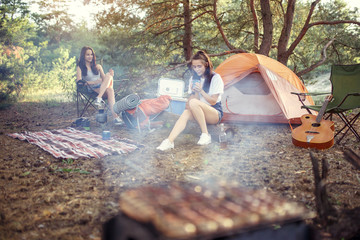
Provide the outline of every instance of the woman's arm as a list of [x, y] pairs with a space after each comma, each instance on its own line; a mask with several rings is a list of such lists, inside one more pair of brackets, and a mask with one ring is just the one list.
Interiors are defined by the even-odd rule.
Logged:
[[219, 96], [219, 94], [215, 94], [211, 95], [207, 94], [202, 88], [200, 92], [199, 92], [210, 105], [215, 105], [217, 102], [217, 100]]
[[216, 94], [210, 95], [203, 90], [200, 85], [200, 83], [196, 83], [195, 87], [194, 85], [194, 90], [198, 97], [199, 99], [199, 94], [201, 94], [207, 102], [211, 105], [215, 105], [217, 101], [219, 94]]
[[98, 71], [99, 71], [101, 79], [104, 80], [105, 78], [105, 74], [101, 65], [100, 64], [96, 64], [98, 65], [96, 66]]

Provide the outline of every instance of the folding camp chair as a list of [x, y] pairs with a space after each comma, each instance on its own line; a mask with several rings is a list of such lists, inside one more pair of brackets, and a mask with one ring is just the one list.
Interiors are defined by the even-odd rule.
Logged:
[[87, 86], [86, 86], [82, 83], [79, 80], [76, 85], [76, 96], [77, 110], [77, 114], [78, 118], [83, 117], [90, 107], [94, 108], [95, 110], [97, 109], [95, 105], [93, 103], [95, 100], [98, 94], [95, 92], [89, 92]]
[[[349, 130], [354, 134], [358, 141], [360, 141], [360, 136], [356, 130], [354, 126], [355, 123], [360, 116], [360, 112], [356, 113], [352, 118], [347, 117], [345, 112], [351, 112], [357, 109], [360, 109], [360, 64], [353, 65], [333, 65], [331, 69], [331, 74], [330, 79], [332, 87], [331, 93], [333, 97], [331, 102], [329, 102], [325, 111], [326, 116], [325, 119], [332, 119], [333, 114], [336, 114], [343, 121], [344, 125], [341, 129], [337, 130], [335, 137], [339, 135], [338, 144], [345, 137]], [[304, 93], [292, 93], [298, 95], [299, 99], [303, 104], [302, 108], [307, 109], [311, 114], [311, 110], [318, 111], [321, 109], [322, 105], [304, 105], [303, 100], [305, 95], [318, 95], [320, 94]], [[328, 93], [322, 93], [325, 94], [330, 94]]]
[[[78, 81], [76, 85], [76, 92], [77, 114], [78, 118], [83, 117], [86, 113], [90, 114], [89, 112], [89, 108], [93, 108], [93, 109], [97, 110], [97, 107], [93, 104], [95, 100], [98, 95], [98, 93], [88, 91], [88, 87], [81, 83], [83, 82]], [[114, 89], [115, 93], [115, 99], [118, 99], [120, 96], [120, 88], [117, 90]], [[117, 83], [116, 85], [120, 86], [119, 82], [121, 81], [119, 80], [114, 80], [114, 86], [116, 82]]]

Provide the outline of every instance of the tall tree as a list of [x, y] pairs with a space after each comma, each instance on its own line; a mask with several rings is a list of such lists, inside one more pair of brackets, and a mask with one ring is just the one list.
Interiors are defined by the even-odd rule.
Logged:
[[29, 14], [28, 5], [21, 0], [0, 0], [0, 43], [3, 43], [5, 45], [23, 45], [25, 40], [33, 34], [35, 33], [31, 31], [31, 25], [27, 17]]
[[50, 44], [58, 44], [64, 40], [69, 39], [70, 34], [74, 29], [74, 24], [72, 19], [68, 12], [69, 6], [69, 0], [33, 0], [39, 7], [41, 14], [34, 14], [36, 23], [39, 28], [39, 33], [50, 39]]

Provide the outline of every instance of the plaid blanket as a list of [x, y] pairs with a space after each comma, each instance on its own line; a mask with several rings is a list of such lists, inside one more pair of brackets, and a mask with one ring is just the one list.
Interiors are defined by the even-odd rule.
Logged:
[[95, 158], [100, 158], [108, 155], [128, 153], [133, 151], [139, 147], [131, 140], [123, 138], [113, 138], [110, 140], [102, 140], [102, 136], [90, 132], [78, 130], [73, 128], [69, 128], [63, 129], [49, 131], [47, 130], [40, 132], [28, 132], [7, 134], [8, 136], [22, 140], [25, 140], [32, 144], [36, 145], [48, 152], [57, 158], [73, 158], [73, 159], [94, 157]]

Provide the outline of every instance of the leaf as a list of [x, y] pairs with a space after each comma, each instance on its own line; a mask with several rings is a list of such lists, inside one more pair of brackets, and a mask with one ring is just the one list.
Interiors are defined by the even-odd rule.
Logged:
[[32, 172], [28, 171], [24, 173], [23, 172], [22, 176], [26, 176], [30, 174]]

